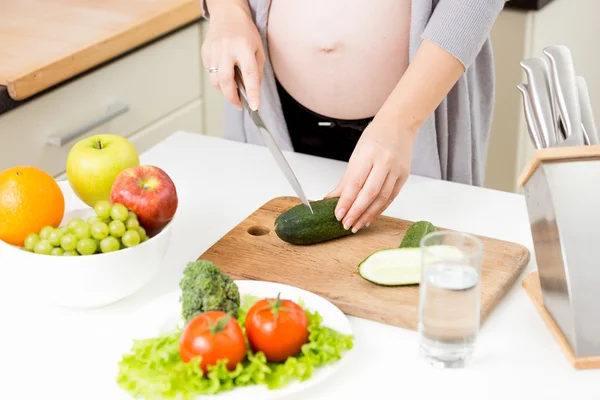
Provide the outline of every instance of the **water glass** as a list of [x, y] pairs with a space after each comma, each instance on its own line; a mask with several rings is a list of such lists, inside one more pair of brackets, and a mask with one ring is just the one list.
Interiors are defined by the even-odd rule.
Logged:
[[422, 356], [432, 365], [443, 368], [463, 368], [472, 355], [480, 325], [481, 273], [482, 252], [483, 246], [479, 239], [469, 234], [452, 231], [437, 231], [424, 236], [420, 243], [422, 267], [422, 277], [420, 287], [419, 320], [419, 349]]

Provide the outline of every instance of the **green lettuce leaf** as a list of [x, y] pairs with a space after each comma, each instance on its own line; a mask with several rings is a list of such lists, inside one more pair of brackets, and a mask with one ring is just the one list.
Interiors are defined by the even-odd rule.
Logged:
[[[159, 337], [135, 340], [130, 351], [122, 356], [117, 377], [117, 384], [134, 397], [190, 400], [199, 395], [214, 394], [245, 386], [262, 384], [271, 389], [281, 389], [293, 380], [304, 381], [311, 378], [316, 368], [336, 362], [341, 359], [344, 352], [353, 348], [353, 336], [343, 334], [322, 325], [322, 318], [320, 314], [305, 310], [309, 321], [309, 339], [298, 355], [288, 358], [284, 363], [269, 363], [262, 352], [255, 353], [248, 351], [246, 359], [232, 371], [228, 370], [224, 361], [209, 367], [206, 376], [199, 366], [199, 362], [182, 363], [179, 354], [179, 340], [182, 331], [179, 327]], [[242, 299], [238, 320], [243, 329], [246, 312], [259, 298], [247, 296]]]

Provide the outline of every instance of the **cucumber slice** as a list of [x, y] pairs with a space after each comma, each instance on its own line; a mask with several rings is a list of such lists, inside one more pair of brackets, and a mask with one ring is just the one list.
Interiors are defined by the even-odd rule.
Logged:
[[[378, 285], [387, 286], [394, 286], [419, 284], [421, 280], [421, 269], [422, 258], [420, 248], [414, 248], [399, 248], [385, 249], [377, 251], [361, 262], [358, 268], [359, 275], [366, 280]], [[460, 257], [461, 252], [457, 247], [443, 245], [429, 247], [430, 250], [436, 249], [434, 254], [444, 257]]]
[[402, 248], [416, 248], [420, 247], [420, 242], [423, 237], [428, 234], [436, 231], [435, 226], [431, 222], [425, 221], [417, 221], [410, 225], [406, 232], [401, 243], [399, 247]]

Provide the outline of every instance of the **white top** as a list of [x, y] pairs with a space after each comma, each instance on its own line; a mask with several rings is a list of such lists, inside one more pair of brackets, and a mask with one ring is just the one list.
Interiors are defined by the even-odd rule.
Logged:
[[[266, 148], [188, 133], [177, 133], [141, 156], [141, 163], [158, 165], [170, 174], [178, 188], [180, 203], [170, 247], [161, 273], [137, 295], [104, 309], [76, 311], [26, 303], [27, 293], [15, 293], [7, 282], [0, 282], [0, 398], [13, 400], [28, 399], [123, 399], [114, 379], [123, 346], [128, 347], [127, 324], [137, 308], [160, 295], [176, 290], [185, 263], [195, 259], [228, 231], [272, 197], [295, 195]], [[570, 365], [542, 321], [523, 289], [519, 281], [493, 312], [481, 330], [473, 363], [465, 370], [434, 370], [418, 358], [416, 332], [351, 317], [356, 336], [355, 358], [330, 381], [296, 398], [316, 400], [382, 398], [479, 400], [484, 399], [597, 399], [600, 370], [576, 371]], [[524, 199], [518, 195], [412, 176], [386, 214], [409, 220], [428, 219], [442, 226], [520, 243], [533, 249]], [[286, 154], [309, 198], [321, 198], [333, 188], [344, 171], [345, 163], [297, 154]], [[526, 272], [536, 269], [533, 255]]]

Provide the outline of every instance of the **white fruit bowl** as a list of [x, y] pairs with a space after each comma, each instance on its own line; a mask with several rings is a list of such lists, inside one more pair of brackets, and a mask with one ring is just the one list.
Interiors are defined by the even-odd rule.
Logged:
[[[75, 308], [93, 308], [107, 306], [134, 294], [147, 284], [159, 271], [167, 251], [172, 231], [173, 219], [161, 232], [136, 246], [109, 253], [84, 256], [58, 256], [42, 255], [25, 251], [0, 240], [0, 269], [9, 286], [18, 287], [26, 284], [28, 293], [40, 300], [61, 306]], [[94, 210], [81, 201], [72, 191], [66, 180], [59, 183], [65, 197], [65, 214], [61, 226], [66, 225], [68, 221], [76, 217], [86, 218], [95, 214]]]

